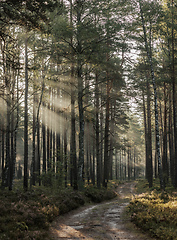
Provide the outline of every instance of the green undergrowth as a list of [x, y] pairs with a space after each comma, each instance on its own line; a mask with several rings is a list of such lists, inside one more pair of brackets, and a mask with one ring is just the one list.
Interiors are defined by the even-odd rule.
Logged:
[[81, 206], [87, 203], [94, 202], [99, 202], [110, 199], [115, 197], [116, 195], [113, 190], [113, 185], [108, 190], [98, 189], [92, 186], [87, 186], [84, 191], [85, 192], [74, 191], [70, 188], [66, 189], [60, 189], [54, 190], [49, 188], [43, 187], [33, 187], [33, 189], [29, 191], [25, 192], [18, 190], [12, 191], [10, 192], [6, 190], [0, 191], [0, 239], [11, 239], [13, 240], [22, 239], [26, 240], [33, 239], [37, 240], [46, 239], [48, 230], [51, 222], [58, 216], [68, 212]]
[[137, 225], [138, 227], [146, 232], [150, 233], [151, 236], [162, 240], [177, 240], [177, 193], [174, 189], [170, 184], [167, 186], [165, 191], [161, 191], [159, 187], [159, 183], [155, 181], [154, 183], [154, 187], [150, 189], [148, 187], [148, 183], [144, 180], [138, 182], [137, 187], [137, 191], [140, 195], [135, 196], [130, 203], [127, 209], [131, 217], [131, 221]]

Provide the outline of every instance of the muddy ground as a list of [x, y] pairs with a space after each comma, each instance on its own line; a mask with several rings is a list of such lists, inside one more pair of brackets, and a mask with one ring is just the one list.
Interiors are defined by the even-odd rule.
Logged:
[[50, 229], [50, 239], [58, 240], [61, 239], [73, 239], [102, 240], [110, 239], [125, 240], [148, 240], [152, 239], [147, 235], [143, 234], [131, 223], [127, 217], [125, 212], [125, 208], [128, 204], [134, 192], [135, 183], [128, 183], [121, 184], [116, 190], [118, 196], [114, 200], [90, 206], [85, 206], [62, 216], [58, 217], [56, 221], [52, 225]]

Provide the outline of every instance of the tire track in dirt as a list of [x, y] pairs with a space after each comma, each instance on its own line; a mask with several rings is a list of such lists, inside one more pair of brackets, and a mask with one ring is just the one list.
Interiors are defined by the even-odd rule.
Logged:
[[118, 187], [116, 191], [119, 195], [114, 200], [90, 206], [80, 208], [69, 213], [59, 217], [52, 225], [50, 229], [50, 239], [58, 240], [61, 239], [75, 239], [82, 240], [80, 239], [95, 240], [147, 240], [152, 239], [147, 236], [140, 234], [140, 232], [136, 232], [128, 229], [127, 225], [121, 216], [125, 208], [128, 204], [131, 197], [134, 192], [135, 182], [126, 182]]

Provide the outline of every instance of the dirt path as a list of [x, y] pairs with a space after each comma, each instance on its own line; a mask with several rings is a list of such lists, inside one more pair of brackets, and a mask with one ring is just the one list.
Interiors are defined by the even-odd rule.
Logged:
[[50, 239], [56, 239], [54, 240], [65, 239], [73, 239], [102, 240], [111, 239], [126, 240], [150, 240], [147, 236], [141, 234], [134, 229], [128, 230], [129, 226], [125, 222], [125, 217], [123, 221], [121, 216], [124, 209], [129, 202], [129, 200], [133, 193], [135, 184], [133, 183], [124, 183], [118, 187], [117, 192], [119, 196], [115, 199], [111, 201], [95, 205], [80, 208], [65, 215], [58, 218], [52, 225], [50, 232]]

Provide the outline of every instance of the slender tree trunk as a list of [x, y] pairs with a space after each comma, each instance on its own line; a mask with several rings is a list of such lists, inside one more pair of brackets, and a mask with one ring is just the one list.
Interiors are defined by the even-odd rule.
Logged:
[[120, 175], [120, 180], [122, 180], [123, 173], [122, 175], [123, 172], [122, 169], [123, 164], [122, 163], [122, 151], [120, 148], [119, 161], [119, 170], [120, 174], [119, 177]]
[[17, 102], [16, 117], [16, 125], [14, 137], [14, 176], [15, 178], [15, 174], [17, 167], [15, 167], [16, 163], [17, 149], [17, 138], [18, 134], [19, 120], [19, 74], [20, 76], [19, 71], [18, 69], [17, 84], [16, 82], [17, 88], [17, 94], [16, 99], [17, 97]]
[[100, 118], [100, 163], [101, 167], [100, 165], [101, 173], [101, 179], [100, 177], [101, 182], [103, 182], [104, 170], [103, 154], [104, 146], [103, 148], [104, 144], [103, 146], [104, 133], [103, 122], [104, 117], [103, 112], [103, 88], [101, 84], [101, 92], [100, 96], [101, 100], [100, 98], [101, 103]]
[[146, 108], [146, 104], [145, 102], [144, 91], [142, 95], [143, 99], [143, 109], [144, 123], [145, 140], [145, 146], [146, 160], [145, 176], [147, 180], [147, 172], [148, 158], [148, 144], [147, 129], [147, 119]]
[[[49, 132], [50, 137], [48, 138], [50, 138], [49, 153], [49, 158], [50, 170], [53, 171], [53, 132], [52, 119], [50, 114], [50, 134]], [[52, 109], [49, 110], [52, 112]]]
[[171, 77], [172, 81], [173, 97], [173, 113], [174, 137], [174, 144], [175, 166], [175, 179], [174, 185], [176, 189], [177, 187], [177, 125], [176, 102], [176, 88], [175, 65], [175, 40], [174, 23], [174, 0], [172, 0], [172, 34], [171, 38], [172, 44], [172, 68]]
[[[57, 153], [56, 158], [56, 175], [58, 179], [59, 177], [60, 172], [61, 158], [62, 160], [61, 153], [61, 145], [60, 132], [60, 128], [59, 124], [61, 123], [58, 123], [58, 125], [56, 137], [56, 149]], [[61, 97], [60, 96], [60, 91], [58, 87], [57, 92], [57, 98]], [[57, 108], [57, 112], [59, 115], [59, 112]]]
[[11, 163], [10, 146], [10, 105], [11, 107], [10, 100], [10, 90], [8, 86], [7, 88], [7, 100], [6, 98], [7, 104], [7, 115], [6, 132], [6, 156], [5, 171], [6, 175], [5, 176], [6, 181], [5, 186], [10, 186], [10, 176], [11, 170], [10, 172], [11, 167]]
[[[15, 159], [14, 150], [14, 110], [12, 110], [11, 117], [11, 144], [10, 142], [11, 147], [11, 151], [10, 166], [9, 170], [10, 172], [9, 186], [9, 190], [12, 190], [13, 185], [14, 173], [15, 161], [14, 157]], [[12, 103], [14, 104], [15, 99], [14, 96], [15, 81], [15, 77], [13, 72], [13, 74], [12, 95]]]
[[[75, 93], [75, 87], [74, 68], [74, 55], [72, 47], [71, 49], [71, 56], [72, 60], [71, 65], [71, 128], [70, 147], [70, 182], [73, 187], [74, 190], [78, 190], [78, 177], [77, 164], [76, 147], [76, 137], [75, 120], [76, 122], [75, 113], [75, 102], [76, 98]], [[73, 5], [72, 0], [70, 0], [70, 25], [72, 29], [73, 27]], [[70, 43], [71, 41], [71, 47], [73, 44], [73, 36], [71, 36]]]
[[58, 174], [60, 173], [60, 169], [61, 157], [61, 145], [60, 134], [61, 133], [57, 132], [56, 141], [57, 156], [56, 171], [57, 175]]
[[32, 173], [31, 171], [32, 177], [32, 185], [35, 185], [36, 179], [36, 166], [35, 155], [36, 143], [35, 139], [36, 133], [35, 135], [36, 129], [36, 91], [35, 93], [36, 89], [35, 84], [33, 84], [33, 133], [32, 148]]
[[128, 154], [127, 159], [127, 163], [128, 165], [127, 164], [128, 172], [128, 181], [130, 181], [130, 174], [131, 176], [130, 171], [130, 147], [128, 147], [127, 152], [127, 156]]
[[89, 122], [86, 122], [86, 133], [87, 137], [85, 146], [86, 150], [85, 148], [86, 156], [86, 170], [87, 184], [91, 183], [90, 182], [90, 156], [89, 141], [90, 135]]
[[65, 120], [66, 122], [64, 132], [64, 172], [65, 184], [65, 188], [67, 188], [67, 174], [68, 170], [67, 157], [67, 124], [66, 126], [67, 122], [67, 116]]
[[[51, 165], [50, 152], [50, 140], [51, 142], [50, 135], [50, 126], [51, 128], [50, 123], [50, 122], [48, 119], [47, 128], [47, 169], [48, 173], [51, 169]], [[50, 111], [50, 102], [49, 102], [48, 103], [48, 115]], [[50, 101], [51, 88], [49, 88], [49, 100]]]
[[107, 188], [107, 184], [109, 179], [109, 129], [110, 107], [110, 81], [107, 75], [107, 91], [106, 108], [106, 113], [105, 126], [104, 143], [104, 174], [103, 185], [106, 189]]
[[164, 183], [165, 187], [168, 182], [169, 176], [169, 169], [167, 155], [167, 103], [166, 88], [166, 84], [164, 81], [164, 123], [163, 140], [163, 148], [162, 163], [163, 171]]
[[117, 181], [118, 178], [118, 162], [117, 151], [116, 149], [115, 156], [115, 177]]
[[[96, 142], [94, 137], [93, 141], [93, 147], [92, 145], [93, 151], [93, 156], [92, 154], [93, 160], [93, 166], [91, 170], [92, 174], [92, 183], [95, 187], [95, 146]], [[91, 160], [91, 152], [90, 154], [90, 162]], [[94, 134], [92, 135], [94, 136]]]
[[[1, 122], [2, 130], [2, 149], [1, 147], [2, 151], [2, 182], [1, 184], [3, 190], [5, 186], [6, 169], [5, 166], [5, 120], [6, 119], [2, 118], [2, 124]], [[5, 41], [1, 41], [1, 48], [2, 56], [3, 70], [4, 80], [6, 76], [6, 71], [5, 50]], [[2, 92], [2, 98], [5, 99], [5, 89], [3, 89]], [[4, 85], [6, 85], [5, 80], [3, 82]]]
[[98, 78], [98, 74], [96, 71], [95, 80], [95, 99], [96, 115], [95, 126], [96, 130], [96, 151], [97, 167], [97, 187], [100, 188], [101, 188], [101, 169], [100, 152], [100, 140], [99, 133], [100, 135], [99, 131], [100, 133], [99, 124], [99, 91]]
[[110, 118], [111, 116], [110, 125], [110, 133], [111, 131], [110, 138], [110, 142], [109, 157], [110, 173], [110, 180], [114, 179], [113, 178], [113, 156], [114, 140], [114, 136], [113, 138], [114, 132], [114, 113], [113, 104], [111, 101], [111, 114]]
[[5, 153], [4, 149], [5, 149], [4, 143], [5, 139], [4, 126], [4, 122], [2, 119], [2, 134], [1, 138], [2, 144], [1, 150], [2, 154], [2, 167], [1, 165], [2, 169], [2, 188], [3, 186], [4, 181], [5, 175], [4, 177], [5, 173], [5, 165], [4, 167], [5, 159]]
[[124, 149], [124, 179], [126, 182], [127, 174], [127, 166], [126, 155], [126, 151]]
[[[42, 129], [42, 134], [43, 148], [43, 174], [47, 173], [46, 172], [46, 130], [45, 119], [44, 121], [45, 117], [46, 116], [43, 116]], [[45, 108], [45, 104], [43, 101], [43, 108]], [[44, 110], [43, 113], [44, 115]]]
[[71, 181], [73, 181], [73, 189], [76, 190], [78, 189], [77, 176], [77, 165], [76, 148], [76, 137], [75, 120], [75, 96], [72, 85], [71, 87], [71, 135], [70, 152], [70, 156], [71, 174]]
[[28, 55], [27, 48], [28, 40], [26, 37], [25, 44], [25, 106], [24, 123], [24, 184], [23, 182], [24, 190], [27, 191], [28, 189]]
[[134, 181], [136, 178], [136, 148], [134, 146]]
[[77, 27], [78, 25], [77, 32], [77, 70], [78, 90], [78, 97], [79, 117], [79, 124], [80, 128], [79, 137], [79, 151], [78, 170], [78, 186], [79, 190], [83, 190], [84, 184], [83, 177], [84, 179], [84, 117], [83, 98], [83, 87], [82, 70], [82, 66], [81, 57], [82, 53], [81, 36], [81, 28], [80, 30], [81, 22], [81, 14], [82, 2], [83, 1], [79, 0], [77, 2]]
[[151, 106], [150, 101], [151, 103], [150, 97], [151, 93], [150, 95], [150, 86], [148, 80], [147, 83], [147, 126], [148, 124], [147, 133], [147, 158], [148, 156], [147, 163], [147, 169], [146, 174], [147, 172], [147, 178], [149, 183], [149, 187], [150, 189], [153, 185], [153, 174], [152, 157], [152, 142], [151, 125]]
[[41, 171], [41, 166], [40, 159], [41, 161], [40, 156], [40, 124], [38, 121], [37, 128], [37, 172], [39, 185], [40, 187], [41, 183], [41, 177], [40, 179]]
[[[56, 162], [56, 118], [54, 119], [53, 130], [53, 171], [55, 174]], [[53, 106], [52, 108], [55, 115], [56, 115], [56, 111], [54, 103], [55, 95], [55, 89], [53, 89], [52, 96]]]
[[173, 186], [174, 185], [175, 171], [175, 167], [174, 162], [175, 164], [174, 153], [174, 144], [173, 140], [174, 138], [173, 134], [172, 121], [172, 104], [171, 91], [171, 87], [169, 90], [169, 106], [168, 123], [168, 129], [169, 135], [168, 133], [169, 143], [169, 149], [170, 165], [170, 174], [172, 182]]

